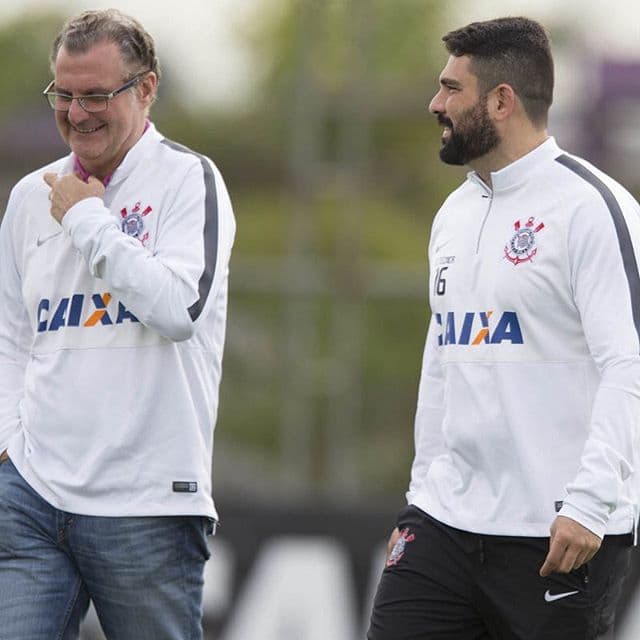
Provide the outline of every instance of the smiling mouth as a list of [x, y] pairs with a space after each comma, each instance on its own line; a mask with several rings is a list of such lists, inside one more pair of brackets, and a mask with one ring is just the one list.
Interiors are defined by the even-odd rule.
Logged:
[[103, 124], [102, 124], [94, 128], [88, 129], [82, 129], [78, 127], [71, 125], [72, 129], [76, 132], [82, 134], [90, 134], [95, 132], [105, 127], [107, 125]]

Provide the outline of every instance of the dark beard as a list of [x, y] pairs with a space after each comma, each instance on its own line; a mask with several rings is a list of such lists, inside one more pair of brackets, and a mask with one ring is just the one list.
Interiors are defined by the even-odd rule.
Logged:
[[443, 162], [453, 165], [464, 165], [486, 154], [499, 144], [500, 138], [496, 128], [489, 118], [487, 110], [487, 98], [483, 95], [475, 105], [462, 114], [456, 129], [453, 128], [453, 123], [446, 117], [438, 115], [438, 123], [450, 127], [451, 133], [449, 138], [440, 149], [439, 156]]

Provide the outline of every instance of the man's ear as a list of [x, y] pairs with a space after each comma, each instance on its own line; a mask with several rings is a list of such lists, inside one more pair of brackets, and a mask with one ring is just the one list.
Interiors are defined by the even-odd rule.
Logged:
[[512, 115], [516, 108], [517, 102], [517, 96], [510, 84], [502, 83], [493, 88], [488, 97], [488, 111], [495, 121], [503, 121]]
[[151, 71], [141, 78], [138, 84], [138, 94], [144, 105], [149, 106], [153, 103], [156, 97], [158, 83], [156, 74]]

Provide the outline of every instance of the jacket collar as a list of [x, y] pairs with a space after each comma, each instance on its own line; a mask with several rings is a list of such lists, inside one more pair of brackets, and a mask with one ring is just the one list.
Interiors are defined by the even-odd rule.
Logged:
[[[563, 152], [557, 144], [554, 137], [549, 137], [541, 144], [520, 158], [496, 172], [491, 172], [491, 180], [493, 192], [503, 191], [519, 185], [526, 181], [533, 172], [540, 166], [554, 159], [563, 153]], [[474, 170], [467, 174], [467, 178], [482, 185], [485, 189], [490, 189]]]

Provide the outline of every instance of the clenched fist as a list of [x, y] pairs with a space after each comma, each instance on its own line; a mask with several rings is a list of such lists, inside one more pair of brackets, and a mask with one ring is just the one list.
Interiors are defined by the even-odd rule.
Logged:
[[102, 197], [105, 191], [105, 189], [101, 181], [92, 176], [89, 179], [86, 183], [74, 174], [65, 175], [60, 177], [55, 173], [45, 173], [43, 177], [45, 182], [52, 188], [49, 197], [51, 204], [51, 215], [60, 223], [67, 212], [71, 207], [84, 199], [92, 197]]

